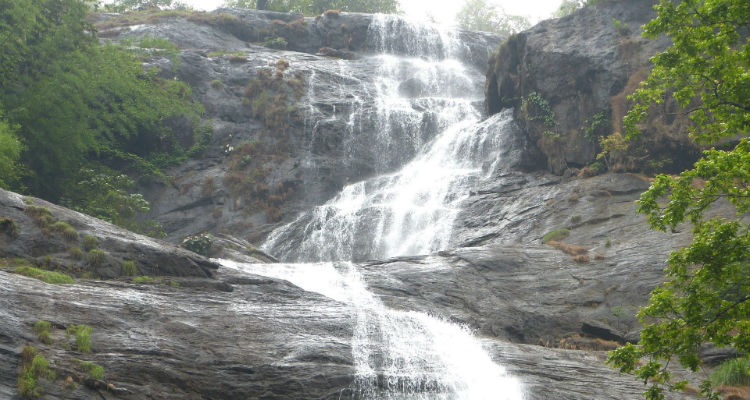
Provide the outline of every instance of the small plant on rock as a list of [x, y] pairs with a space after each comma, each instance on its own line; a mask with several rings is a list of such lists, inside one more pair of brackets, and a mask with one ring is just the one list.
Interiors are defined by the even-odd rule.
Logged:
[[211, 235], [206, 232], [195, 235], [190, 235], [183, 239], [180, 245], [184, 248], [194, 252], [201, 255], [207, 256], [212, 247], [212, 243], [213, 239]]
[[551, 241], [558, 241], [562, 240], [566, 238], [570, 235], [570, 230], [563, 228], [561, 229], [554, 230], [550, 232], [543, 236], [542, 241], [544, 243]]
[[87, 263], [94, 268], [96, 268], [102, 265], [106, 259], [106, 252], [101, 250], [95, 249], [88, 252], [87, 259]]
[[83, 252], [81, 248], [76, 246], [70, 248], [69, 253], [72, 258], [76, 260], [82, 260], [83, 258]]
[[50, 336], [51, 323], [49, 321], [41, 320], [34, 323], [33, 331], [37, 336], [39, 340], [46, 344], [52, 344], [51, 334]]
[[84, 250], [89, 251], [97, 248], [98, 244], [98, 240], [95, 236], [89, 235], [84, 235], [83, 240], [83, 242]]
[[134, 261], [130, 260], [124, 260], [121, 265], [121, 275], [124, 276], [133, 276], [137, 275], [137, 268]]
[[12, 238], [18, 237], [19, 231], [17, 225], [13, 219], [5, 217], [1, 217], [0, 220], [0, 231], [6, 234]]
[[75, 336], [76, 346], [77, 351], [83, 353], [87, 353], [91, 352], [91, 342], [90, 335], [92, 331], [92, 327], [85, 325], [79, 325], [71, 324], [66, 330], [66, 334], [68, 337], [71, 335]]

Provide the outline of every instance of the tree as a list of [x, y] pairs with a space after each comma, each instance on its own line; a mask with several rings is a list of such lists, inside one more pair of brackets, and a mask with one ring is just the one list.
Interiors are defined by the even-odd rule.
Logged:
[[399, 13], [398, 0], [227, 0], [225, 4], [230, 7], [249, 8], [261, 9], [282, 12], [295, 12], [310, 16], [319, 15], [325, 11], [333, 9], [349, 12], [378, 13]]
[[560, 18], [571, 14], [578, 9], [585, 7], [589, 5], [607, 0], [563, 0], [561, 4], [558, 8], [552, 15], [555, 18]]
[[0, 187], [8, 189], [16, 185], [18, 180], [18, 167], [17, 163], [20, 156], [22, 146], [15, 134], [15, 127], [6, 121], [0, 108]]
[[521, 31], [530, 28], [531, 24], [528, 19], [522, 16], [510, 15], [506, 14], [503, 9], [495, 5], [489, 4], [484, 0], [467, 0], [463, 7], [456, 16], [456, 20], [461, 27], [468, 30], [492, 32], [507, 36]]
[[[667, 367], [674, 360], [695, 372], [700, 365], [699, 348], [704, 343], [735, 348], [742, 357], [750, 357], [750, 225], [746, 216], [750, 205], [750, 78], [749, 68], [750, 60], [750, 8], [745, 0], [684, 0], [677, 2], [662, 0], [656, 7], [657, 17], [644, 26], [644, 35], [651, 38], [666, 33], [674, 44], [652, 58], [654, 66], [650, 76], [631, 97], [635, 104], [623, 120], [628, 139], [639, 135], [639, 123], [647, 116], [652, 105], [662, 103], [670, 94], [691, 118], [690, 136], [700, 144], [709, 145], [721, 143], [723, 150], [711, 149], [689, 170], [677, 176], [659, 175], [638, 202], [638, 211], [646, 215], [652, 229], [666, 231], [688, 221], [693, 227], [693, 243], [671, 254], [666, 269], [666, 282], [653, 290], [648, 304], [637, 313], [644, 325], [639, 344], [621, 347], [610, 354], [609, 362], [623, 372], [634, 373], [648, 385], [645, 395], [649, 399], [663, 399], [665, 389], [675, 390], [685, 387], [686, 381], [675, 382]], [[706, 214], [718, 200], [728, 201], [737, 213], [733, 216], [710, 217]], [[719, 399], [709, 381], [701, 383], [701, 394], [711, 399]]]

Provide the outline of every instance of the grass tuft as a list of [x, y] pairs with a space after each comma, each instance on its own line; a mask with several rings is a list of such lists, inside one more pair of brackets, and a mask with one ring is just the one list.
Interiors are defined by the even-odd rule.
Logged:
[[554, 230], [550, 232], [543, 236], [542, 241], [543, 243], [547, 243], [550, 241], [560, 241], [566, 238], [570, 235], [570, 230], [563, 228], [561, 229]]
[[137, 268], [134, 261], [130, 260], [124, 260], [121, 265], [121, 275], [124, 276], [133, 276], [137, 275]]
[[709, 379], [714, 386], [719, 386], [723, 385], [730, 386], [746, 386], [750, 385], [750, 358], [734, 358], [723, 362], [712, 371]]
[[50, 335], [51, 323], [48, 321], [41, 320], [34, 323], [33, 332], [38, 336], [39, 340], [46, 344], [51, 344], [52, 340]]
[[77, 350], [82, 353], [87, 353], [91, 352], [91, 342], [90, 335], [92, 331], [92, 327], [85, 325], [79, 325], [71, 324], [66, 330], [66, 334], [75, 336]]
[[50, 284], [71, 284], [75, 283], [74, 279], [70, 276], [61, 272], [48, 271], [33, 267], [27, 266], [22, 266], [14, 268], [14, 272], [18, 274], [34, 278]]

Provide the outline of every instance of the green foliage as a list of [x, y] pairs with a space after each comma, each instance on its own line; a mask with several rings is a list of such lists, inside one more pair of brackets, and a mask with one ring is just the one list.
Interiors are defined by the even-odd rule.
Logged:
[[282, 49], [280, 50], [286, 49], [288, 44], [285, 38], [281, 37], [266, 37], [264, 42], [264, 46], [269, 48], [278, 49]]
[[74, 279], [70, 276], [61, 272], [48, 271], [29, 266], [15, 267], [14, 272], [18, 274], [34, 278], [50, 284], [71, 284], [75, 283]]
[[87, 353], [91, 352], [91, 340], [90, 335], [92, 331], [92, 327], [85, 325], [78, 325], [72, 324], [66, 329], [66, 333], [68, 336], [72, 335], [75, 337], [76, 347], [77, 351], [83, 353]]
[[78, 367], [82, 369], [88, 373], [91, 378], [98, 380], [102, 380], [104, 376], [104, 369], [102, 366], [89, 361], [85, 361], [77, 359], [74, 359]]
[[378, 13], [399, 13], [398, 0], [227, 0], [226, 3], [228, 7], [251, 8], [265, 9], [273, 11], [302, 13], [303, 15], [314, 16], [319, 15], [327, 10], [339, 10], [349, 12]]
[[210, 86], [215, 89], [220, 89], [224, 87], [224, 83], [220, 80], [219, 79], [215, 79], [210, 82]]
[[552, 110], [547, 100], [536, 92], [532, 92], [527, 96], [522, 98], [521, 109], [524, 118], [530, 121], [541, 121], [545, 127], [544, 135], [556, 138], [560, 136], [557, 130], [557, 123], [555, 114]]
[[46, 344], [51, 344], [52, 340], [50, 335], [51, 323], [48, 321], [40, 320], [35, 323], [33, 327], [33, 331], [37, 336], [39, 340]]
[[102, 265], [106, 260], [107, 253], [105, 251], [97, 249], [92, 249], [94, 250], [89, 251], [87, 255], [87, 261], [88, 265], [89, 265], [95, 269]]
[[730, 386], [750, 386], [750, 358], [735, 358], [724, 361], [711, 372], [710, 379], [712, 385], [717, 386], [725, 385]]
[[69, 253], [72, 258], [76, 260], [82, 260], [83, 258], [83, 252], [81, 248], [76, 246], [74, 246], [70, 248]]
[[37, 398], [40, 394], [40, 389], [38, 386], [38, 380], [41, 378], [52, 380], [56, 379], [56, 373], [49, 368], [49, 363], [45, 357], [37, 352], [35, 348], [29, 345], [25, 345], [21, 353], [22, 357], [21, 370], [18, 379], [18, 386], [19, 394], [24, 398]]
[[160, 225], [154, 221], [139, 222], [135, 217], [140, 213], [146, 213], [150, 210], [149, 204], [140, 193], [131, 193], [130, 191], [135, 185], [132, 179], [123, 174], [116, 174], [110, 171], [100, 172], [85, 168], [78, 173], [81, 179], [75, 186], [77, 190], [72, 193], [70, 197], [64, 198], [64, 203], [79, 211], [99, 218], [135, 232], [159, 237], [164, 235]]
[[63, 236], [65, 240], [70, 241], [76, 241], [78, 238], [78, 232], [71, 225], [66, 222], [62, 221], [56, 221], [50, 226], [51, 230], [59, 233]]
[[459, 26], [468, 30], [492, 32], [507, 36], [527, 29], [531, 27], [531, 23], [526, 17], [506, 14], [502, 8], [496, 5], [489, 3], [485, 0], [467, 0], [456, 16], [456, 20]]
[[212, 248], [212, 243], [213, 239], [210, 234], [206, 232], [195, 235], [191, 235], [184, 238], [180, 244], [181, 247], [202, 255], [207, 256]]
[[124, 12], [142, 9], [169, 7], [180, 4], [176, 1], [170, 0], [117, 0], [113, 2], [105, 5], [105, 10], [112, 12]]
[[[120, 169], [141, 165], [159, 154], [182, 155], [185, 150], [180, 148], [170, 125], [170, 119], [184, 117], [197, 121], [203, 107], [192, 101], [191, 89], [183, 82], [159, 78], [157, 69], [144, 70], [142, 63], [143, 48], [125, 48], [110, 44], [100, 44], [95, 35], [96, 30], [85, 20], [92, 4], [81, 0], [29, 0], [21, 2], [0, 0], [0, 51], [3, 55], [0, 65], [0, 103], [5, 112], [0, 119], [0, 186], [24, 189], [52, 201], [58, 201], [63, 197], [75, 197], [75, 182], [79, 181], [78, 173], [82, 166], [112, 163]], [[146, 38], [140, 44], [158, 54], [167, 53], [174, 55], [177, 47], [163, 39]]]
[[97, 237], [90, 235], [84, 235], [83, 240], [83, 242], [84, 250], [89, 251], [96, 249], [98, 245], [98, 241]]
[[566, 238], [570, 235], [570, 230], [565, 228], [554, 230], [550, 232], [543, 236], [542, 241], [544, 244], [552, 240], [557, 241], [562, 240]]
[[584, 124], [584, 137], [592, 142], [596, 142], [597, 138], [612, 131], [612, 124], [609, 111], [600, 111], [585, 119]]
[[[741, 354], [750, 354], [750, 227], [742, 217], [750, 206], [750, 143], [746, 136], [750, 128], [750, 43], [747, 39], [747, 27], [750, 23], [750, 11], [745, 0], [686, 0], [675, 2], [663, 0], [655, 7], [659, 15], [644, 27], [644, 35], [654, 38], [661, 34], [669, 35], [674, 45], [652, 58], [654, 67], [648, 79], [630, 98], [636, 103], [624, 118], [624, 126], [629, 138], [639, 136], [638, 123], [646, 117], [652, 105], [661, 103], [670, 94], [691, 118], [690, 135], [700, 144], [710, 144], [733, 138], [728, 150], [710, 149], [691, 169], [676, 176], [658, 175], [638, 202], [638, 212], [645, 214], [652, 229], [669, 230], [686, 221], [693, 225], [693, 242], [687, 247], [671, 253], [666, 271], [667, 281], [653, 291], [649, 303], [637, 314], [644, 324], [639, 344], [626, 346], [611, 353], [608, 361], [623, 372], [633, 373], [649, 385], [645, 396], [650, 399], [664, 399], [664, 390], [684, 388], [684, 382], [675, 382], [666, 367], [675, 358], [682, 365], [694, 371], [700, 366], [698, 348], [704, 343], [733, 347]], [[737, 216], [706, 218], [705, 213], [721, 198], [736, 208]], [[701, 394], [710, 399], [718, 399], [709, 379], [701, 384]], [[644, 365], [637, 364], [645, 356], [648, 360]]]
[[16, 131], [18, 126], [10, 124], [4, 117], [2, 109], [0, 107], [0, 188], [10, 189], [19, 188], [19, 177], [20, 167], [18, 164], [22, 148], [21, 143], [16, 135]]
[[19, 234], [19, 230], [17, 225], [12, 218], [4, 217], [0, 217], [0, 232], [4, 233], [12, 238], [16, 238]]
[[138, 271], [134, 261], [130, 260], [124, 260], [121, 265], [121, 275], [124, 276], [134, 276], [136, 275]]
[[136, 283], [148, 283], [156, 281], [158, 279], [145, 275], [141, 275], [143, 276], [137, 276], [133, 278], [133, 282]]

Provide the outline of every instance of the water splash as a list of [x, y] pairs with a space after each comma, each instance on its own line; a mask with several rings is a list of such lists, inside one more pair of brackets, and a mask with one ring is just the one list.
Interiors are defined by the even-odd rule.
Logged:
[[492, 361], [477, 339], [465, 328], [422, 313], [389, 310], [367, 290], [356, 268], [350, 263], [288, 264], [247, 264], [218, 259], [225, 267], [249, 273], [286, 280], [306, 290], [315, 292], [353, 307], [356, 317], [352, 349], [355, 371], [355, 381], [350, 390], [352, 398], [375, 400], [523, 400], [522, 384]]

